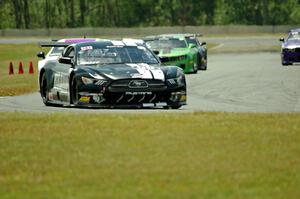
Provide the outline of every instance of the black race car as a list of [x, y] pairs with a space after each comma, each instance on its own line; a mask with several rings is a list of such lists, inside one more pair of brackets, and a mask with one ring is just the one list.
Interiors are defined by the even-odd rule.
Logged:
[[[185, 76], [181, 68], [174, 66], [160, 66], [160, 62], [156, 56], [147, 48], [143, 46], [138, 46], [132, 42], [127, 43], [122, 41], [115, 41], [108, 40], [104, 41], [89, 42], [73, 44], [53, 43], [50, 46], [67, 46], [58, 60], [51, 60], [46, 62], [44, 67], [40, 70], [39, 81], [41, 96], [45, 105], [65, 105], [95, 107], [160, 107], [177, 109], [186, 104], [186, 85]], [[49, 47], [50, 43], [40, 45]]]

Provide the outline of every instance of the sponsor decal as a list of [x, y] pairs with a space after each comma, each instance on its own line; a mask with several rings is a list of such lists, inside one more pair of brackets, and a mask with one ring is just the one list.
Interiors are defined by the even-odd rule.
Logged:
[[68, 76], [63, 74], [64, 73], [57, 72], [59, 73], [55, 73], [54, 76], [54, 87], [56, 88], [60, 88], [68, 90], [68, 80], [69, 80]]
[[129, 82], [128, 87], [131, 88], [147, 88], [148, 86], [148, 85], [147, 81], [143, 80], [133, 80]]
[[92, 50], [94, 48], [91, 46], [85, 46], [81, 47], [81, 50], [84, 51], [88, 50]]
[[54, 99], [53, 94], [54, 93], [48, 93], [48, 96], [49, 100], [53, 100]]
[[152, 92], [126, 92], [125, 95], [152, 95]]
[[186, 95], [182, 95], [180, 98], [180, 101], [186, 101], [187, 100], [187, 96]]
[[142, 106], [145, 107], [154, 107], [156, 105], [153, 103], [143, 103]]
[[79, 102], [88, 103], [89, 103], [90, 99], [90, 97], [86, 96], [81, 96], [79, 100]]
[[94, 84], [100, 86], [101, 86], [107, 82], [108, 81], [103, 80], [99, 80]]

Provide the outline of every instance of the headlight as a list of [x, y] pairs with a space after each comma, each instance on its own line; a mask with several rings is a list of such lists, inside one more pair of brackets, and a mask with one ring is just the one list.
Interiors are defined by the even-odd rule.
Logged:
[[184, 86], [185, 84], [185, 78], [184, 74], [182, 70], [177, 70], [177, 73], [176, 78], [166, 79], [168, 80], [166, 80], [169, 85], [173, 86], [177, 85], [178, 86]]
[[85, 85], [93, 84], [94, 83], [94, 79], [89, 78], [85, 77], [81, 77], [82, 81]]
[[182, 55], [184, 56], [178, 56], [177, 59], [180, 60], [185, 60], [186, 59], [186, 55]]
[[283, 52], [295, 52], [295, 48], [285, 48], [284, 47]]
[[289, 50], [289, 52], [295, 52], [295, 48], [292, 48], [287, 50]]

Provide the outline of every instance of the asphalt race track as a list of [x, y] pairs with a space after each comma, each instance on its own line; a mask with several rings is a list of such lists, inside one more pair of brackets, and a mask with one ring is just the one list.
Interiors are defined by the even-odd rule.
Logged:
[[27, 112], [75, 112], [98, 113], [117, 113], [121, 112], [128, 113], [179, 112], [210, 111], [233, 112], [300, 112], [300, 65], [285, 66], [281, 66], [279, 53], [259, 52], [261, 53], [218, 53], [209, 55], [209, 63], [207, 71], [200, 71], [196, 74], [187, 75], [188, 91], [188, 105], [178, 110], [148, 109], [89, 109], [66, 107], [47, 107], [43, 105], [41, 98], [38, 92], [16, 97], [0, 97], [0, 111], [5, 111], [12, 112], [16, 111]]

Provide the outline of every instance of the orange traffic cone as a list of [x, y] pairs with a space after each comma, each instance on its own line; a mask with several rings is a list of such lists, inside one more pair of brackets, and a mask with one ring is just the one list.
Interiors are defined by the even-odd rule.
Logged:
[[14, 73], [13, 69], [13, 65], [11, 61], [9, 64], [9, 75], [13, 75]]
[[33, 65], [32, 61], [30, 61], [29, 68], [29, 74], [33, 74], [34, 72]]
[[18, 74], [24, 74], [23, 66], [22, 62], [19, 62], [19, 69]]

